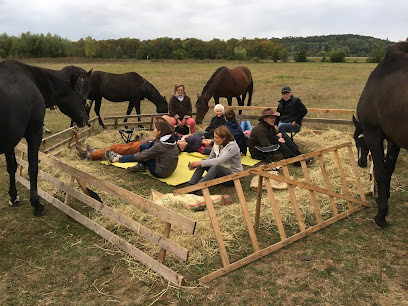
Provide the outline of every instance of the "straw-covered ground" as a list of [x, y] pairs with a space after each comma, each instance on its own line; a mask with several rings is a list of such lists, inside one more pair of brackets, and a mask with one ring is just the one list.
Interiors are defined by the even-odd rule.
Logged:
[[[194, 283], [195, 279], [209, 273], [212, 269], [221, 267], [221, 263], [217, 245], [207, 211], [192, 211], [183, 206], [176, 205], [169, 208], [198, 222], [195, 235], [188, 235], [173, 227], [170, 239], [190, 250], [190, 255], [187, 263], [171, 255], [167, 257], [166, 264], [173, 269], [186, 276], [188, 281]], [[123, 187], [148, 199], [151, 185], [163, 192], [171, 192], [174, 188], [146, 175], [104, 165], [99, 162], [80, 159], [75, 148], [69, 150], [63, 149], [55, 155], [59, 160], [76, 167], [88, 173]], [[233, 262], [250, 254], [252, 250], [244, 220], [236, 195], [234, 187], [227, 187], [217, 192], [233, 195], [234, 203], [230, 205], [215, 207], [228, 254]], [[303, 153], [307, 153], [351, 141], [351, 134], [331, 129], [320, 134], [315, 134], [312, 130], [305, 128], [294, 138]], [[159, 247], [120, 226], [114, 221], [101, 214], [76, 203], [76, 207], [92, 219], [117, 234], [127, 239], [137, 247], [154, 258], [158, 257]], [[163, 223], [154, 217], [99, 190], [95, 190], [102, 198], [104, 203], [109, 206], [159, 233], [163, 231]], [[280, 240], [269, 199], [265, 191], [262, 198], [262, 206], [260, 224], [260, 230], [258, 236], [261, 249]], [[276, 190], [275, 193], [285, 230], [288, 236], [299, 231], [290, 196], [288, 190]], [[315, 217], [312, 206], [309, 191], [303, 188], [295, 187], [295, 191], [301, 213], [307, 227], [316, 224]], [[94, 148], [105, 148], [108, 144], [123, 143], [117, 130], [104, 130], [100, 133], [94, 135], [84, 141]], [[331, 182], [331, 189], [342, 194], [343, 190], [333, 153], [324, 154], [325, 167]], [[359, 197], [347, 149], [340, 149], [339, 153], [348, 187], [352, 196]], [[325, 184], [319, 164], [317, 160], [308, 167], [310, 177], [314, 185], [325, 189]], [[250, 178], [243, 180], [245, 195], [250, 214], [253, 218], [255, 214], [256, 192], [247, 187]], [[333, 215], [328, 196], [316, 193], [316, 196], [322, 216], [326, 220]], [[135, 262], [129, 265], [130, 272], [137, 278], [143, 278], [147, 275], [154, 276], [141, 265]], [[303, 175], [300, 168], [289, 166], [291, 176], [304, 181]], [[70, 181], [68, 176], [54, 169], [46, 169], [66, 182]], [[340, 213], [347, 208], [347, 202], [336, 198], [337, 207]], [[367, 171], [361, 171], [361, 179], [367, 191], [369, 183]], [[51, 185], [41, 182], [40, 187], [48, 190], [53, 189]], [[63, 199], [65, 194], [57, 190], [52, 191]], [[144, 136], [149, 136], [149, 132], [144, 132]], [[282, 156], [277, 155], [276, 161]]]

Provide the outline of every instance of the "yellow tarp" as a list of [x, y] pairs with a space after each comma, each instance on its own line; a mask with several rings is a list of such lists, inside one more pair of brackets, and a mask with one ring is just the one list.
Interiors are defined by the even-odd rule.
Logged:
[[[198, 161], [196, 160], [206, 159], [208, 156], [196, 152], [192, 153], [181, 152], [179, 156], [178, 166], [171, 176], [164, 178], [158, 178], [159, 180], [168, 184], [168, 185], [175, 186], [188, 182], [195, 170], [188, 170], [188, 163], [192, 161]], [[242, 156], [242, 164], [244, 165], [253, 166], [261, 161], [251, 158], [249, 152], [248, 152], [247, 156]], [[130, 167], [135, 166], [138, 162], [129, 162], [125, 163], [112, 163], [112, 165], [117, 167], [126, 169]], [[144, 173], [153, 177], [147, 169]], [[108, 161], [101, 161], [102, 164], [108, 164]]]

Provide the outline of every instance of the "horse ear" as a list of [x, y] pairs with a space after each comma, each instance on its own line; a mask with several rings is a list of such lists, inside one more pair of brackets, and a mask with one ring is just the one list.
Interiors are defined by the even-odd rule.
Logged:
[[87, 73], [89, 77], [92, 73], [93, 68], [91, 68], [92, 69], [88, 72]]
[[197, 93], [196, 92], [197, 98], [198, 99], [199, 98], [199, 94]]

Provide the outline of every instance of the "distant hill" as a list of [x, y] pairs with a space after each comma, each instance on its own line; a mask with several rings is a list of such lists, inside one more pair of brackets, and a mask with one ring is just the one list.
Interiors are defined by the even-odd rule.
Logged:
[[333, 49], [335, 50], [343, 48], [348, 53], [347, 56], [368, 56], [372, 50], [376, 49], [379, 50], [388, 50], [391, 45], [396, 42], [376, 38], [368, 36], [349, 34], [342, 34], [340, 35], [326, 35], [320, 36], [298, 37], [284, 37], [278, 40], [289, 52], [291, 54], [304, 50], [307, 51], [308, 56], [318, 56], [322, 54], [321, 51], [326, 52], [326, 54], [330, 53]]

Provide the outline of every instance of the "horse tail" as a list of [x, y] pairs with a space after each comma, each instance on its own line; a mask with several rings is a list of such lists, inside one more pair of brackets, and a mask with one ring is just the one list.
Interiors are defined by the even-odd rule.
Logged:
[[253, 82], [252, 75], [250, 78], [250, 82], [248, 86], [248, 89], [247, 90], [249, 95], [248, 98], [247, 106], [251, 106], [252, 97], [253, 89]]

